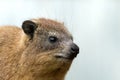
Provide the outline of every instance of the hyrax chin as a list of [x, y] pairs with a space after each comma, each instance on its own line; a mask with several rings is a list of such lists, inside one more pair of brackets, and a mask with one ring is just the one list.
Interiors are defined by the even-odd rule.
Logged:
[[0, 27], [0, 80], [64, 80], [65, 75], [69, 68], [71, 64], [73, 59], [76, 57], [79, 52], [79, 47], [74, 43], [71, 35], [68, 31], [64, 26], [64, 25], [56, 21], [51, 20], [42, 18], [38, 19], [35, 19], [24, 21], [22, 25], [22, 29], [18, 28], [19, 27], [10, 26]]

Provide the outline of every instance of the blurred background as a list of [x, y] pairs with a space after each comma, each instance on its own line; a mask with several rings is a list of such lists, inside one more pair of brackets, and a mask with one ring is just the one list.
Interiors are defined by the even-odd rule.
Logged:
[[120, 0], [0, 0], [0, 25], [15, 25], [20, 27], [21, 26], [23, 21], [28, 19], [42, 17], [53, 19], [64, 23], [72, 34], [73, 34], [74, 38], [74, 42], [78, 44], [80, 47], [80, 53], [74, 61], [66, 77], [66, 80], [120, 80]]

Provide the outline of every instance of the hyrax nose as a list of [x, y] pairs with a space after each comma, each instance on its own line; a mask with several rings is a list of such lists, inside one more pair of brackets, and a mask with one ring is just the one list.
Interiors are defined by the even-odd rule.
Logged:
[[71, 46], [71, 54], [74, 54], [76, 57], [79, 52], [79, 48], [74, 42]]

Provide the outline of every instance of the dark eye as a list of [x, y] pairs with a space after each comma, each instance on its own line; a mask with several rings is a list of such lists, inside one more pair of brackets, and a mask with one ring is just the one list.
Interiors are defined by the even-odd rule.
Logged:
[[58, 40], [58, 38], [54, 36], [50, 36], [49, 38], [49, 42], [54, 43]]

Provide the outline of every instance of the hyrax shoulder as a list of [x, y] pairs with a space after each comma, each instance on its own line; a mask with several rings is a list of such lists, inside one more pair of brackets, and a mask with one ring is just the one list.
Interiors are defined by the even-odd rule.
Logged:
[[74, 58], [79, 53], [79, 49], [77, 45], [73, 43], [73, 40], [71, 35], [67, 29], [65, 28], [63, 24], [56, 21], [51, 20], [42, 18], [38, 19], [36, 19], [28, 20], [24, 21], [22, 25], [22, 29], [17, 27], [12, 26], [8, 26], [0, 27], [0, 80], [64, 80], [65, 75], [69, 68]]

